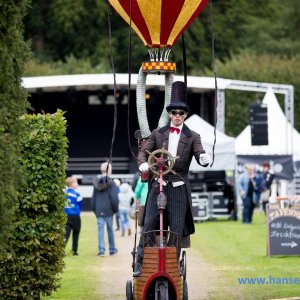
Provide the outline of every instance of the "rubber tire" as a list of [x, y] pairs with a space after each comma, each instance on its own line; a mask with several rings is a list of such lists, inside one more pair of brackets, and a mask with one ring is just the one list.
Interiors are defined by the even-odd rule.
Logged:
[[186, 280], [187, 266], [186, 251], [182, 251], [182, 257], [180, 261], [180, 269], [182, 276], [184, 282]]
[[160, 285], [160, 288], [158, 294], [158, 300], [169, 300], [168, 288], [163, 285]]
[[186, 280], [184, 280], [183, 285], [183, 300], [188, 300], [188, 288]]
[[169, 285], [167, 280], [165, 279], [157, 279], [155, 283], [155, 295], [154, 299], [161, 300], [169, 300]]
[[132, 282], [131, 280], [127, 280], [126, 285], [126, 300], [133, 300], [133, 295], [132, 286]]

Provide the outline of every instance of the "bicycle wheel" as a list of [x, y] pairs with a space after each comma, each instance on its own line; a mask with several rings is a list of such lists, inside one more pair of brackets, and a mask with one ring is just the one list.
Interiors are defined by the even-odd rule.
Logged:
[[132, 281], [130, 280], [129, 279], [126, 283], [126, 300], [133, 300], [132, 284]]

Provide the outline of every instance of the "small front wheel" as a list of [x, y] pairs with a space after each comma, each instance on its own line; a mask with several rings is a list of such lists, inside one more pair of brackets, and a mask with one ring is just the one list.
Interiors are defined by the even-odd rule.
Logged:
[[187, 266], [186, 257], [186, 252], [184, 251], [182, 251], [182, 257], [180, 261], [180, 271], [184, 282], [186, 279]]
[[133, 300], [133, 296], [132, 285], [132, 281], [130, 280], [129, 279], [126, 283], [126, 300]]
[[188, 300], [188, 289], [186, 280], [184, 280], [183, 285], [183, 300]]
[[157, 280], [156, 282], [155, 291], [156, 297], [155, 295], [155, 300], [169, 300], [168, 282], [167, 280]]

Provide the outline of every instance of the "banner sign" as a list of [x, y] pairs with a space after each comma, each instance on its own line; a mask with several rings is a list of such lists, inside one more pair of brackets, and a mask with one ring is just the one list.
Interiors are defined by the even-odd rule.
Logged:
[[245, 163], [257, 164], [261, 165], [264, 162], [269, 162], [272, 169], [275, 175], [276, 179], [280, 179], [291, 180], [293, 179], [293, 162], [292, 155], [238, 155], [237, 158], [238, 164], [247, 164]]

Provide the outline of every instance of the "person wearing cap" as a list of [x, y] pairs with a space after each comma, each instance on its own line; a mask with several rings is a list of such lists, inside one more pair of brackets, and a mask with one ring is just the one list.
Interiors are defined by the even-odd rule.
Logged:
[[[150, 169], [147, 160], [150, 152], [164, 148], [170, 152], [175, 159], [173, 170], [176, 174], [169, 173], [163, 176], [163, 190], [167, 197], [167, 205], [165, 210], [170, 231], [176, 232], [178, 237], [177, 260], [180, 256], [181, 248], [190, 246], [190, 241], [189, 236], [195, 232], [192, 211], [191, 192], [188, 177], [189, 168], [193, 155], [200, 166], [207, 167], [211, 160], [209, 156], [202, 147], [200, 135], [188, 128], [184, 123], [189, 111], [186, 100], [187, 96], [187, 89], [184, 82], [177, 81], [172, 84], [171, 99], [170, 105], [166, 107], [170, 119], [170, 123], [164, 127], [155, 129], [151, 134], [148, 140], [141, 148], [138, 154], [137, 161], [140, 172], [146, 172]], [[149, 190], [143, 220], [141, 238], [137, 249], [138, 255], [134, 275], [135, 277], [139, 276], [141, 271], [143, 258], [143, 244], [142, 237], [144, 232], [146, 232], [159, 229], [159, 211], [157, 205], [157, 193], [159, 184], [157, 180], [153, 179], [149, 183]]]

